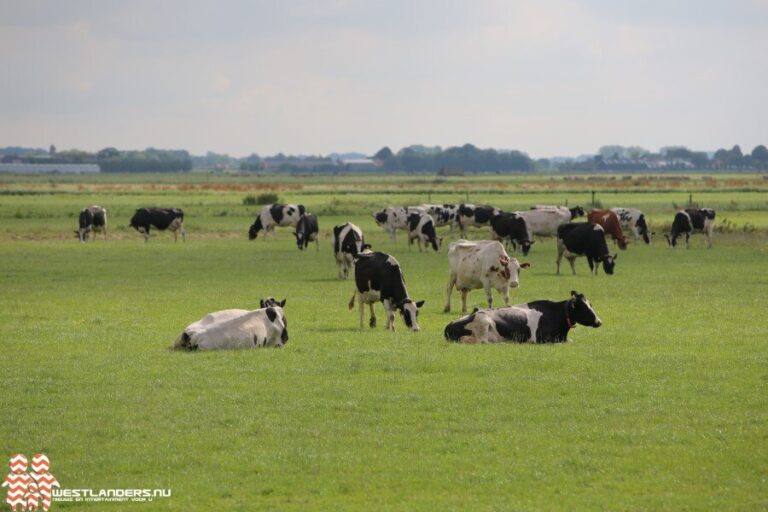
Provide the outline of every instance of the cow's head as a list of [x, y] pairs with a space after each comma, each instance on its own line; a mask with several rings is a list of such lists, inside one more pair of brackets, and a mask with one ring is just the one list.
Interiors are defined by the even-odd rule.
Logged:
[[519, 285], [519, 271], [523, 268], [527, 268], [531, 265], [527, 263], [520, 264], [516, 258], [510, 258], [503, 254], [499, 256], [498, 266], [491, 266], [489, 270], [494, 273], [512, 288], [517, 288]]
[[575, 206], [577, 207], [571, 208], [569, 209], [571, 213], [571, 219], [574, 219], [578, 217], [584, 217], [585, 213], [584, 209], [580, 206]]
[[468, 325], [475, 321], [476, 311], [473, 311], [472, 313], [447, 324], [444, 330], [444, 336], [446, 340], [457, 342], [472, 336], [473, 334]]
[[260, 308], [264, 308], [278, 306], [282, 308], [286, 305], [287, 299], [283, 299], [282, 301], [278, 301], [273, 297], [268, 297], [260, 300]]
[[430, 239], [430, 243], [433, 249], [438, 253], [442, 245], [443, 237], [438, 238], [435, 236]]
[[266, 314], [268, 323], [267, 327], [268, 335], [266, 345], [281, 347], [288, 342], [287, 319], [282, 308], [282, 307], [277, 306], [266, 307]]
[[417, 321], [418, 315], [418, 311], [423, 305], [425, 301], [421, 301], [415, 302], [409, 298], [405, 298], [396, 305], [397, 308], [401, 315], [406, 326], [413, 331], [421, 331]]
[[259, 232], [263, 227], [260, 214], [256, 219], [255, 223], [250, 226], [248, 234], [249, 236], [249, 240], [253, 240], [257, 238]]
[[645, 243], [650, 245], [651, 239], [651, 234], [647, 224], [645, 220], [644, 214], [641, 214], [635, 224]]
[[628, 241], [627, 237], [622, 235], [622, 236], [616, 239], [617, 243], [618, 246], [620, 250], [626, 250], [628, 246], [629, 241]]
[[78, 228], [80, 229], [74, 231], [75, 234], [81, 242], [85, 242], [88, 240], [89, 236], [90, 230], [89, 230], [85, 228]]
[[614, 273], [615, 261], [617, 258], [617, 253], [612, 256], [609, 254], [602, 259], [603, 268], [606, 274], [611, 275]]
[[527, 256], [531, 248], [531, 246], [536, 242], [534, 241], [528, 240], [524, 240], [521, 242], [522, 254], [525, 256]]
[[388, 217], [386, 212], [385, 211], [381, 211], [374, 214], [374, 218], [376, 223], [378, 226], [382, 226], [386, 224], [387, 220]]
[[676, 245], [677, 236], [675, 235], [670, 236], [669, 234], [664, 234], [665, 237], [668, 243], [668, 246], [674, 248]]
[[584, 295], [572, 290], [571, 297], [566, 304], [569, 326], [577, 323], [583, 325], [597, 328], [601, 326], [602, 322], [594, 310], [590, 302]]

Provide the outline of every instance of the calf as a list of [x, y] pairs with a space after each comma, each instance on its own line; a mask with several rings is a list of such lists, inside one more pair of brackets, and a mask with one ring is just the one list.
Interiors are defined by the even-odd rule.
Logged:
[[408, 296], [403, 275], [399, 263], [393, 256], [379, 252], [360, 253], [355, 259], [355, 274], [356, 288], [355, 293], [349, 303], [349, 309], [353, 309], [355, 300], [357, 298], [360, 314], [360, 328], [364, 326], [364, 304], [369, 304], [371, 316], [369, 324], [371, 328], [376, 326], [374, 303], [381, 301], [387, 314], [387, 329], [394, 331], [394, 320], [395, 310], [399, 311], [406, 326], [413, 331], [420, 331], [417, 320], [419, 308], [424, 304], [424, 300], [415, 302]]
[[689, 248], [689, 239], [691, 234], [701, 232], [705, 234], [708, 248], [712, 248], [712, 241], [711, 239], [714, 227], [715, 211], [710, 208], [703, 208], [699, 209], [686, 209], [677, 212], [673, 221], [671, 233], [665, 236], [670, 247], [676, 247], [677, 238], [683, 234], [685, 234], [686, 248]]
[[443, 332], [446, 340], [467, 343], [487, 343], [511, 341], [515, 342], [556, 343], [567, 341], [568, 332], [578, 324], [596, 328], [602, 325], [589, 300], [582, 294], [571, 290], [571, 297], [564, 301], [556, 302], [548, 300], [540, 300], [505, 308], [480, 310], [476, 309], [473, 313], [448, 324]]
[[298, 204], [278, 204], [273, 204], [264, 206], [259, 214], [256, 218], [254, 224], [250, 226], [248, 234], [250, 240], [256, 239], [260, 230], [264, 229], [265, 233], [274, 232], [275, 226], [296, 226], [299, 220], [305, 213], [305, 206]]
[[495, 239], [502, 240], [507, 239], [515, 252], [518, 244], [522, 247], [522, 255], [527, 256], [532, 244], [534, 243], [531, 239], [531, 233], [524, 218], [514, 213], [504, 212], [491, 218], [491, 226], [492, 234]]
[[79, 215], [79, 229], [75, 232], [81, 242], [86, 242], [91, 232], [94, 232], [94, 241], [96, 240], [95, 231], [102, 231], [106, 241], [107, 233], [107, 210], [100, 206], [95, 205], [82, 209]]
[[503, 294], [505, 305], [509, 305], [509, 289], [519, 287], [518, 275], [521, 268], [527, 268], [531, 265], [527, 263], [520, 264], [517, 259], [509, 257], [499, 241], [474, 241], [459, 240], [450, 244], [448, 255], [450, 274], [446, 291], [447, 299], [444, 312], [450, 312], [451, 306], [451, 297], [454, 287], [461, 292], [462, 302], [462, 313], [467, 311], [466, 300], [469, 290], [484, 288], [489, 307], [492, 307], [493, 300], [491, 290], [494, 289]]
[[362, 230], [357, 226], [351, 223], [344, 224], [333, 227], [334, 243], [334, 253], [338, 269], [338, 275], [339, 279], [347, 279], [349, 271], [353, 266], [355, 257], [366, 249], [369, 245], [365, 244]]
[[585, 223], [569, 223], [562, 226], [558, 229], [557, 246], [558, 250], [557, 263], [557, 274], [560, 274], [560, 265], [563, 255], [567, 258], [575, 276], [575, 257], [586, 256], [591, 272], [597, 275], [598, 263], [602, 262], [605, 273], [610, 275], [614, 273], [615, 260], [617, 255], [611, 256], [608, 251], [604, 230], [598, 223], [587, 222]]
[[570, 222], [575, 218], [583, 215], [583, 208], [578, 206], [571, 209], [560, 207], [533, 208], [529, 210], [514, 212], [525, 220], [527, 225], [532, 235], [541, 236], [556, 236], [559, 227]]
[[270, 306], [252, 311], [240, 309], [232, 309], [214, 312], [207, 315], [200, 320], [187, 326], [176, 340], [172, 349], [201, 350], [252, 348], [258, 348], [270, 346], [281, 347], [288, 341], [287, 320], [281, 306]]
[[490, 225], [490, 222], [493, 217], [501, 213], [500, 209], [492, 206], [486, 205], [461, 204], [458, 208], [458, 220], [461, 231], [462, 237], [466, 239], [466, 230], [468, 226], [473, 226], [477, 227]]
[[407, 223], [409, 210], [413, 211], [417, 208], [411, 207], [407, 208], [403, 207], [396, 207], [390, 206], [381, 211], [374, 214], [374, 218], [377, 225], [382, 227], [385, 231], [389, 233], [392, 241], [396, 241], [396, 231], [399, 229], [406, 229], [408, 224]]
[[410, 252], [413, 240], [417, 240], [419, 251], [422, 252], [422, 244], [426, 247], [428, 243], [438, 253], [442, 242], [442, 238], [437, 238], [434, 223], [432, 216], [424, 212], [415, 212], [409, 214], [408, 221], [408, 225], [409, 235], [408, 233], [409, 250]]
[[646, 244], [650, 244], [651, 240], [651, 233], [645, 219], [643, 212], [639, 209], [618, 207], [610, 209], [618, 216], [621, 225], [624, 230], [628, 230], [632, 232], [636, 241], [641, 237]]
[[307, 213], [298, 220], [294, 234], [296, 238], [298, 248], [301, 250], [305, 249], [311, 241], [316, 242], [316, 250], [319, 250], [319, 233], [318, 220], [316, 214]]
[[441, 205], [435, 204], [423, 204], [419, 207], [426, 210], [433, 218], [436, 227], [440, 227], [449, 225], [451, 234], [455, 231], [455, 228], [459, 225], [458, 212], [458, 206], [451, 204], [445, 204]]
[[167, 229], [173, 233], [175, 242], [177, 241], [178, 233], [181, 233], [183, 242], [185, 239], [185, 232], [183, 224], [184, 216], [182, 209], [178, 208], [141, 208], [136, 210], [135, 215], [131, 218], [129, 227], [133, 227], [144, 236], [146, 243], [149, 239], [151, 226], [161, 231]]
[[612, 236], [612, 237], [616, 242], [620, 250], [626, 250], [627, 248], [628, 241], [624, 235], [617, 214], [610, 210], [591, 210], [587, 217], [588, 221], [601, 225], [606, 233]]

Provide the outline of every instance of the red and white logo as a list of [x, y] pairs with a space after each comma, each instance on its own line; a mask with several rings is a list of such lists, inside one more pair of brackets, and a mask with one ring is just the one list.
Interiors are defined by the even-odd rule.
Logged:
[[38, 453], [32, 458], [32, 472], [28, 474], [28, 459], [22, 454], [12, 455], [9, 462], [10, 472], [2, 483], [2, 487], [7, 487], [6, 502], [14, 512], [38, 511], [42, 505], [42, 510], [47, 512], [50, 508], [53, 487], [60, 487], [59, 481], [49, 472], [50, 462], [46, 454]]

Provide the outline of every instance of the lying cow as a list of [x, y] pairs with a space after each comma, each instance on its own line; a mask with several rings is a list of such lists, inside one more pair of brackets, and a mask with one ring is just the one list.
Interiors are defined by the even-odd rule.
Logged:
[[185, 241], [184, 218], [183, 210], [179, 208], [141, 208], [136, 210], [135, 215], [131, 218], [129, 227], [133, 227], [144, 236], [146, 243], [149, 239], [151, 226], [161, 231], [168, 229], [173, 233], [175, 243], [178, 237], [178, 233], [181, 233], [183, 242]]
[[603, 324], [584, 295], [571, 290], [571, 297], [564, 301], [556, 302], [548, 300], [540, 300], [514, 306], [497, 309], [476, 309], [473, 313], [448, 324], [443, 332], [446, 340], [467, 343], [521, 342], [546, 343], [557, 343], [567, 341], [568, 332], [578, 324], [596, 328]]
[[650, 244], [651, 240], [651, 233], [645, 219], [643, 212], [639, 209], [631, 208], [616, 207], [611, 209], [618, 217], [622, 228], [632, 232], [635, 241], [639, 240], [641, 237], [646, 244]]
[[271, 347], [282, 347], [288, 340], [287, 321], [282, 307], [275, 305], [255, 310], [231, 309], [214, 312], [207, 315], [200, 320], [189, 325], [185, 328], [172, 347], [176, 349], [197, 350], [231, 349]]
[[591, 272], [597, 275], [599, 263], [602, 262], [605, 273], [610, 275], [614, 273], [616, 254], [612, 256], [609, 253], [603, 228], [598, 224], [590, 222], [584, 223], [569, 223], [562, 226], [558, 229], [557, 246], [558, 250], [557, 261], [557, 274], [560, 274], [560, 265], [563, 255], [569, 262], [575, 276], [575, 257], [586, 256]]
[[259, 231], [264, 229], [265, 235], [270, 232], [274, 232], [274, 227], [296, 226], [299, 220], [305, 213], [305, 206], [298, 204], [278, 204], [273, 204], [264, 206], [257, 217], [253, 225], [250, 226], [248, 234], [249, 240], [253, 240], [257, 238]]
[[518, 275], [521, 268], [527, 268], [531, 265], [527, 263], [520, 264], [517, 259], [509, 257], [504, 248], [498, 241], [475, 241], [459, 240], [450, 244], [448, 255], [450, 274], [446, 291], [446, 304], [443, 312], [450, 312], [451, 306], [451, 297], [454, 287], [460, 291], [462, 300], [462, 313], [467, 311], [466, 301], [469, 290], [484, 288], [489, 307], [492, 307], [493, 299], [491, 290], [496, 289], [499, 293], [503, 294], [505, 305], [509, 305], [509, 289], [519, 287]]
[[573, 208], [559, 207], [547, 207], [533, 208], [529, 210], [514, 212], [524, 219], [532, 236], [556, 236], [559, 227], [570, 222], [574, 219], [584, 215], [583, 207], [577, 206]]
[[451, 204], [444, 204], [440, 205], [436, 204], [423, 204], [419, 207], [426, 210], [433, 218], [436, 227], [440, 227], [448, 225], [450, 226], [450, 232], [452, 235], [459, 224], [458, 213], [458, 206]]
[[105, 241], [107, 237], [107, 210], [99, 205], [94, 205], [86, 208], [80, 211], [78, 222], [80, 227], [75, 232], [81, 242], [86, 242], [91, 232], [94, 232], [94, 241], [96, 240], [95, 231], [103, 231]]
[[356, 288], [355, 293], [349, 303], [349, 309], [353, 309], [356, 298], [359, 305], [360, 317], [360, 328], [364, 327], [364, 304], [369, 304], [371, 316], [369, 324], [371, 328], [376, 326], [376, 318], [374, 308], [375, 303], [381, 301], [387, 314], [387, 329], [394, 331], [394, 321], [395, 311], [399, 311], [407, 328], [416, 331], [420, 330], [417, 320], [419, 308], [423, 307], [424, 301], [415, 302], [409, 297], [399, 262], [393, 256], [379, 252], [360, 253], [355, 259], [355, 274]]
[[399, 229], [407, 229], [408, 223], [407, 223], [409, 211], [415, 211], [419, 209], [415, 207], [395, 207], [391, 206], [385, 208], [381, 211], [374, 214], [374, 218], [377, 225], [381, 227], [390, 234], [391, 241], [396, 241], [396, 231]]
[[628, 241], [624, 235], [622, 229], [619, 219], [616, 213], [610, 210], [591, 210], [587, 217], [588, 221], [601, 225], [606, 233], [610, 235], [617, 244], [620, 250], [626, 250], [628, 245]]
[[703, 208], [699, 209], [687, 209], [677, 212], [673, 221], [671, 233], [665, 236], [670, 247], [675, 248], [678, 236], [685, 235], [686, 248], [689, 248], [689, 239], [691, 234], [702, 232], [706, 237], [708, 249], [712, 247], [712, 236], [714, 228], [715, 212], [712, 208]]
[[315, 214], [307, 213], [298, 220], [294, 234], [296, 238], [298, 248], [301, 250], [305, 249], [312, 240], [316, 243], [316, 250], [319, 250], [319, 229], [317, 216]]
[[418, 211], [409, 214], [408, 221], [408, 246], [410, 252], [414, 239], [418, 244], [419, 252], [422, 252], [422, 243], [426, 249], [428, 243], [438, 253], [443, 239], [437, 237], [435, 229], [435, 224], [432, 216], [425, 212]]
[[348, 223], [333, 227], [334, 245], [334, 253], [338, 269], [338, 275], [339, 279], [347, 279], [349, 271], [352, 267], [356, 256], [361, 253], [367, 248], [370, 248], [370, 245], [365, 244], [362, 230], [354, 224]]
[[462, 237], [466, 239], [466, 231], [469, 226], [479, 227], [484, 226], [489, 226], [492, 218], [502, 212], [499, 208], [488, 205], [460, 204], [458, 208], [458, 220]]
[[503, 212], [491, 218], [491, 229], [493, 238], [499, 240], [507, 240], [515, 252], [518, 244], [522, 247], [522, 255], [527, 256], [532, 244], [535, 242], [531, 240], [531, 233], [524, 218], [514, 213], [507, 212]]

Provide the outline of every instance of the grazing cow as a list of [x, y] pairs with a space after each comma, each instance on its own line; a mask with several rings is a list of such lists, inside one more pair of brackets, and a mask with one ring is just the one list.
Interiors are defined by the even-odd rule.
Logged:
[[134, 228], [144, 236], [146, 243], [149, 239], [151, 226], [161, 231], [169, 228], [173, 234], [175, 243], [177, 241], [178, 233], [181, 233], [183, 241], [185, 241], [185, 232], [183, 224], [184, 216], [182, 209], [178, 208], [141, 208], [136, 210], [135, 215], [131, 218], [129, 226]]
[[616, 207], [618, 208], [610, 208], [618, 217], [623, 229], [631, 231], [636, 241], [641, 237], [646, 244], [650, 244], [651, 240], [651, 233], [645, 219], [643, 212], [640, 209]]
[[278, 204], [273, 204], [264, 206], [253, 224], [249, 229], [249, 240], [256, 239], [260, 230], [265, 229], [265, 235], [271, 231], [274, 233], [275, 226], [296, 226], [299, 220], [305, 213], [305, 206], [298, 204]]
[[270, 346], [281, 347], [288, 341], [287, 320], [281, 306], [270, 306], [255, 310], [231, 309], [214, 312], [207, 315], [200, 320], [189, 325], [185, 328], [172, 347], [176, 349], [199, 350], [258, 348]]
[[560, 265], [563, 255], [567, 258], [575, 276], [575, 257], [586, 256], [591, 272], [597, 275], [599, 265], [602, 261], [605, 273], [610, 275], [614, 273], [616, 254], [610, 256], [605, 238], [605, 231], [598, 223], [587, 222], [585, 223], [569, 223], [562, 226], [558, 229], [557, 246], [558, 250], [557, 261], [557, 274], [560, 274]]
[[389, 233], [392, 241], [396, 241], [396, 231], [399, 229], [407, 229], [408, 224], [407, 223], [409, 211], [417, 211], [418, 207], [411, 207], [407, 208], [403, 207], [395, 207], [392, 206], [384, 208], [381, 212], [374, 213], [374, 218], [377, 225], [382, 227], [385, 231]]
[[534, 241], [531, 240], [531, 233], [524, 218], [514, 213], [507, 212], [503, 212], [498, 215], [494, 216], [491, 221], [491, 227], [493, 238], [500, 240], [507, 240], [511, 244], [514, 251], [516, 251], [518, 243], [521, 247], [523, 256], [527, 256]]
[[454, 287], [461, 292], [462, 302], [462, 313], [467, 311], [466, 298], [470, 290], [484, 288], [489, 307], [493, 307], [491, 290], [496, 289], [499, 293], [503, 294], [505, 305], [509, 305], [509, 288], [516, 288], [519, 284], [518, 276], [520, 268], [527, 268], [531, 265], [527, 263], [520, 264], [517, 259], [509, 257], [501, 243], [497, 241], [475, 241], [459, 240], [450, 244], [448, 255], [450, 274], [446, 292], [447, 301], [443, 312], [450, 312], [451, 304], [451, 295]]
[[588, 221], [601, 225], [606, 233], [610, 235], [617, 244], [620, 250], [626, 250], [627, 248], [628, 241], [623, 233], [619, 219], [616, 213], [610, 210], [591, 210], [587, 217]]
[[563, 207], [555, 207], [535, 208], [525, 211], [514, 212], [521, 217], [524, 218], [532, 235], [541, 236], [556, 236], [559, 227], [570, 222], [575, 218], [584, 215], [583, 207], [577, 206], [570, 209]]
[[410, 252], [413, 240], [417, 240], [419, 251], [422, 252], [422, 244], [427, 248], [427, 244], [431, 245], [434, 250], [438, 252], [442, 242], [442, 238], [437, 238], [433, 217], [424, 211], [410, 213], [408, 219], [408, 225], [409, 235], [408, 233], [409, 250]]
[[349, 223], [344, 224], [333, 227], [334, 243], [334, 253], [338, 269], [338, 275], [339, 279], [347, 279], [350, 268], [352, 268], [356, 256], [371, 246], [364, 243], [364, 238], [362, 230], [354, 224]]
[[558, 302], [547, 300], [540, 300], [514, 306], [497, 309], [476, 309], [473, 313], [448, 324], [443, 332], [446, 340], [467, 343], [522, 342], [545, 343], [558, 343], [567, 341], [568, 332], [578, 324], [596, 328], [600, 327], [602, 323], [586, 296], [575, 291], [571, 291], [571, 298]]
[[277, 301], [274, 297], [268, 297], [268, 298], [260, 300], [260, 308], [264, 308], [276, 306], [284, 308], [287, 301], [285, 298], [281, 301]]
[[500, 209], [489, 205], [460, 204], [458, 208], [458, 220], [461, 231], [462, 237], [466, 239], [466, 230], [468, 226], [473, 226], [477, 227], [489, 225], [492, 218], [502, 212]]
[[409, 297], [399, 262], [393, 256], [380, 252], [360, 253], [355, 259], [355, 274], [356, 288], [355, 293], [349, 303], [349, 309], [353, 309], [355, 300], [357, 298], [360, 314], [360, 328], [364, 326], [364, 304], [368, 304], [371, 312], [370, 327], [376, 327], [376, 320], [374, 308], [375, 303], [381, 301], [387, 314], [387, 329], [394, 331], [394, 322], [395, 310], [399, 311], [406, 326], [413, 331], [420, 331], [417, 320], [419, 308], [424, 304], [424, 300], [415, 302]]
[[706, 236], [708, 249], [712, 247], [712, 241], [711, 239], [714, 227], [715, 211], [710, 208], [702, 208], [700, 209], [686, 209], [677, 212], [673, 221], [671, 233], [665, 236], [670, 247], [676, 247], [677, 238], [681, 235], [685, 233], [686, 241], [686, 248], [689, 248], [689, 239], [691, 234], [701, 232]]
[[450, 225], [450, 229], [451, 235], [455, 230], [455, 228], [459, 225], [458, 210], [458, 206], [451, 204], [445, 204], [441, 205], [435, 204], [423, 204], [418, 207], [424, 209], [433, 217], [433, 219], [436, 227], [440, 227]]
[[316, 248], [319, 252], [319, 233], [318, 220], [316, 214], [307, 213], [298, 220], [294, 234], [296, 237], [297, 245], [300, 250], [304, 250], [312, 240], [316, 243]]
[[95, 205], [82, 209], [79, 215], [79, 229], [75, 232], [81, 242], [86, 242], [91, 232], [94, 232], [94, 241], [96, 240], [95, 231], [102, 231], [106, 241], [107, 233], [107, 210], [100, 206]]

